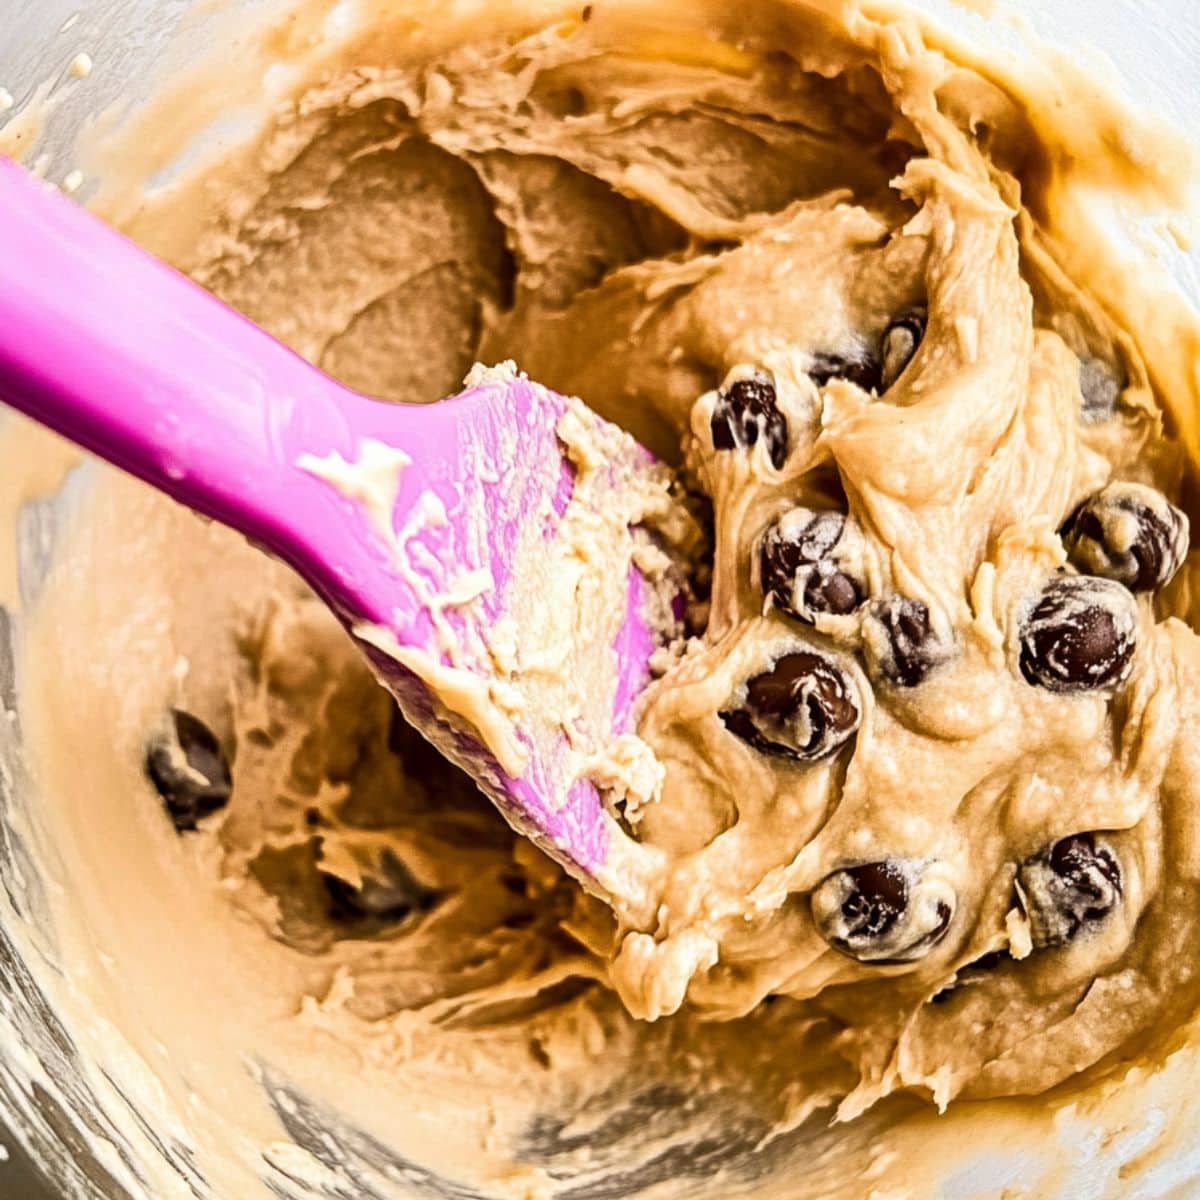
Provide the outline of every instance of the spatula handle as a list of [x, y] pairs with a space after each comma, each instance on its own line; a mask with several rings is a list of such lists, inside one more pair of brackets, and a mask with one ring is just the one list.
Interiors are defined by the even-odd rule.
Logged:
[[147, 253], [10, 160], [0, 157], [0, 399], [204, 514], [235, 527], [294, 559], [312, 548], [297, 546], [289, 515], [295, 508], [295, 489], [312, 487], [295, 468], [295, 458], [314, 446], [350, 445], [343, 405], [354, 397], [273, 338], [178, 272]]

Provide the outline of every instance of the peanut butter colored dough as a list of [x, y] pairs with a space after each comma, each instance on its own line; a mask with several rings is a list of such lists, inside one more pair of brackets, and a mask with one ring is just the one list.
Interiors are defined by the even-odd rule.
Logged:
[[[1194, 488], [1197, 328], [1147, 267], [1134, 278], [1087, 205], [1106, 189], [1132, 209], [1177, 198], [1183, 148], [1093, 93], [1063, 64], [1022, 63], [950, 42], [899, 8], [837, 3], [649, 5], [606, 0], [583, 8], [544, 3], [450, 14], [381, 4], [364, 31], [312, 3], [246, 41], [244, 64], [201, 65], [95, 154], [98, 210], [348, 384], [409, 402], [453, 392], [473, 363], [510, 359], [551, 387], [578, 395], [668, 457], [714, 510], [712, 563], [698, 561], [694, 633], [665, 659], [638, 726], [664, 775], [623, 811], [630, 833], [664, 861], [650, 914], [604, 905], [518, 840], [470, 786], [407, 729], [336, 622], [283, 567], [117, 475], [93, 470], [22, 643], [21, 707], [42, 797], [32, 821], [63, 893], [52, 900], [79, 1043], [120, 1062], [113, 1073], [193, 1155], [218, 1195], [249, 1197], [284, 1178], [314, 1196], [340, 1172], [383, 1195], [430, 1194], [441, 1178], [468, 1195], [653, 1194], [925, 1197], [968, 1145], [1031, 1144], [1029, 1195], [1055, 1195], [1057, 1137], [1078, 1111], [1128, 1132], [1146, 1115], [1116, 1095], [1133, 1078], [1162, 1103], [1200, 996], [1191, 961], [1199, 922], [1195, 724], [1200, 695], [1191, 559], [1165, 592], [1137, 597], [1137, 654], [1119, 687], [1073, 695], [1031, 686], [1018, 666], [1021, 621], [1066, 554], [1057, 531], [1078, 504], [1114, 479], [1143, 482], [1182, 504]], [[831, 871], [888, 858], [919, 862], [954, 904], [944, 937], [915, 962], [864, 963], [832, 949], [814, 925], [812, 895]], [[861, 719], [853, 739], [831, 757], [801, 763], [762, 754], [720, 717], [747, 681], [796, 648], [821, 649], [847, 672]], [[764, 600], [755, 558], [765, 527], [792, 506], [847, 511], [868, 606], [806, 626]], [[1034, 948], [1017, 869], [1063, 836], [1098, 831], [1121, 865], [1120, 903], [1065, 944]], [[192, 835], [176, 836], [141, 768], [173, 705], [201, 715], [220, 735], [233, 764], [233, 801]], [[260, 87], [264, 61], [291, 65], [264, 131], [151, 193], [139, 186], [183, 148], [182, 132]], [[787, 458], [713, 446], [714, 391], [730, 373], [770, 372], [787, 425]], [[925, 603], [939, 652], [918, 686], [888, 683], [872, 605], [898, 595]], [[882, 395], [819, 368], [880, 353], [889, 324], [923, 306], [929, 321], [910, 364]], [[346, 914], [330, 898], [388, 870], [402, 862], [414, 902], [405, 917]], [[371, 1133], [322, 1152], [298, 1148], [311, 1114]]]

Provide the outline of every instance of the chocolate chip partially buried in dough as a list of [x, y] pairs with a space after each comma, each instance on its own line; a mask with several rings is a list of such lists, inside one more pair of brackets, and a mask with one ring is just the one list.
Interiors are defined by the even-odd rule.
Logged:
[[846, 517], [838, 512], [796, 508], [786, 513], [767, 529], [762, 538], [759, 549], [759, 570], [762, 589], [780, 609], [802, 621], [812, 623], [817, 614], [845, 615], [853, 611], [862, 601], [862, 588], [853, 577], [839, 566], [837, 552], [846, 527]]
[[1113, 581], [1087, 576], [1063, 576], [1050, 580], [1021, 628], [1019, 668], [1028, 683], [1061, 693], [1076, 692], [1118, 685], [1125, 679], [1132, 664], [1136, 643], [1136, 604], [1129, 590]]
[[811, 762], [834, 752], [852, 736], [859, 726], [860, 714], [851, 679], [839, 665], [827, 656], [808, 650], [798, 650], [780, 657], [769, 670], [749, 680], [733, 698], [733, 706], [718, 715], [730, 731], [763, 753]]
[[806, 374], [819, 386], [823, 387], [832, 379], [844, 379], [869, 392], [880, 390], [880, 364], [875, 358], [864, 352], [854, 358], [836, 354], [819, 352], [812, 355]]
[[166, 734], [150, 745], [146, 753], [145, 768], [150, 779], [164, 801], [168, 812], [177, 830], [181, 832], [196, 829], [198, 820], [228, 804], [232, 789], [232, 780], [228, 762], [217, 738], [208, 726], [197, 717], [183, 710], [171, 710], [170, 726]]
[[864, 646], [873, 672], [889, 682], [902, 687], [914, 687], [921, 683], [946, 655], [946, 648], [934, 632], [928, 607], [922, 601], [902, 596], [894, 596], [873, 605], [863, 626]]
[[981, 982], [994, 973], [998, 968], [1014, 961], [1009, 951], [1005, 949], [986, 952], [959, 969], [953, 982], [930, 997], [930, 1004], [940, 1005], [947, 1002], [965, 987]]
[[882, 342], [880, 391], [888, 391], [903, 373], [915, 355], [924, 336], [927, 319], [925, 309], [915, 309], [891, 323], [885, 332]]
[[762, 441], [772, 464], [777, 470], [783, 468], [788, 449], [788, 431], [786, 418], [778, 407], [775, 383], [767, 372], [756, 372], [727, 380], [718, 392], [710, 423], [714, 448], [720, 451], [751, 448]]
[[1087, 500], [1070, 516], [1061, 533], [1070, 561], [1081, 573], [1111, 579], [1135, 591], [1153, 591], [1168, 582], [1178, 571], [1188, 550], [1189, 524], [1187, 516], [1153, 488], [1133, 482], [1113, 482]]
[[955, 895], [949, 885], [910, 860], [889, 859], [841, 869], [828, 876], [812, 894], [813, 919], [820, 934], [833, 948], [862, 962], [883, 965], [911, 962], [921, 958], [944, 937], [955, 911]]
[[357, 885], [322, 869], [321, 877], [330, 899], [330, 914], [339, 921], [352, 922], [367, 919], [385, 922], [398, 922], [415, 913], [429, 912], [438, 902], [438, 893], [422, 884], [391, 850], [385, 850], [375, 865], [365, 872]]
[[1121, 871], [1114, 849], [1091, 833], [1080, 833], [1063, 838], [1021, 865], [1018, 872], [1019, 893], [1029, 919], [1033, 944], [1038, 948], [1058, 946], [1073, 940], [1085, 926], [1093, 925], [1104, 919], [1120, 902], [1123, 892]]

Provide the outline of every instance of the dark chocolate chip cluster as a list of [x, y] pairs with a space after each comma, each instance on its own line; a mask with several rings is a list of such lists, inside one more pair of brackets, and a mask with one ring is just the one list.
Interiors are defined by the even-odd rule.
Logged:
[[[867, 660], [877, 678], [901, 687], [917, 686], [942, 657], [925, 604], [899, 595], [869, 602], [861, 560], [861, 536], [843, 512], [799, 507], [781, 513], [759, 539], [754, 567], [757, 586], [776, 610], [803, 624], [819, 626], [824, 618], [848, 616], [867, 605], [863, 626], [870, 626]], [[807, 643], [798, 643], [763, 671], [741, 683], [719, 716], [728, 730], [766, 756], [809, 763], [832, 755], [852, 739], [862, 718], [855, 684], [842, 660]], [[832, 946], [861, 961], [880, 964], [912, 962], [943, 938], [954, 912], [954, 890], [927, 877], [923, 865], [889, 860], [849, 867], [830, 876], [813, 895], [815, 923]], [[718, 392], [711, 418], [712, 443], [717, 451], [746, 450], [763, 443], [776, 470], [783, 467], [789, 450], [787, 420], [780, 410], [773, 380], [766, 371], [739, 373]], [[916, 310], [894, 321], [884, 333], [878, 354], [812, 354], [808, 374], [819, 387], [838, 377], [869, 391], [882, 392], [896, 383], [917, 351], [925, 330], [925, 312]]]
[[[872, 596], [865, 577], [863, 535], [843, 511], [796, 506], [779, 514], [757, 541], [751, 580], [774, 610], [816, 632], [813, 641], [800, 641], [735, 689], [719, 717], [730, 732], [764, 755], [806, 764], [832, 756], [853, 740], [861, 719], [861, 700], [845, 661], [815, 643], [843, 628], [836, 620], [856, 614], [867, 673], [882, 687], [916, 689], [947, 656], [950, 647], [923, 601], [903, 595]], [[1165, 586], [1180, 568], [1188, 549], [1188, 518], [1156, 490], [1133, 482], [1114, 482], [1080, 504], [1060, 531], [1070, 568], [1052, 578], [1029, 600], [1018, 629], [1016, 665], [1026, 683], [1059, 695], [1114, 690], [1131, 676], [1139, 630], [1136, 595]], [[832, 948], [866, 965], [893, 965], [917, 962], [944, 939], [955, 917], [956, 895], [936, 861], [893, 857], [844, 865], [818, 884], [810, 899], [814, 927]], [[1124, 882], [1117, 849], [1099, 833], [1079, 832], [1057, 839], [1015, 867], [1014, 903], [1027, 917], [1034, 950], [1062, 947], [1099, 926], [1122, 901]], [[752, 448], [761, 442], [777, 471], [788, 461], [789, 431], [769, 372], [739, 372], [719, 391], [711, 420], [713, 446], [720, 451]], [[880, 395], [898, 383], [921, 347], [928, 317], [922, 308], [905, 314], [889, 324], [875, 350], [811, 353], [807, 373], [819, 388], [838, 378]], [[961, 969], [959, 983], [999, 970], [1015, 960], [998, 950]], [[1099, 393], [1104, 382], [1095, 370], [1084, 375], [1085, 394]], [[954, 993], [953, 985], [936, 996], [940, 1003]]]
[[[196, 831], [199, 821], [225, 807], [231, 799], [233, 784], [229, 761], [216, 734], [202, 720], [185, 710], [170, 710], [167, 726], [155, 736], [146, 749], [145, 770], [178, 832]], [[354, 927], [356, 936], [367, 926], [391, 925], [432, 910], [442, 898], [440, 894], [419, 881], [394, 852], [387, 848], [371, 861], [362, 863], [358, 879], [351, 881], [317, 863], [317, 873], [326, 895], [328, 912], [333, 921]]]
[[1137, 611], [1134, 593], [1151, 593], [1171, 580], [1182, 564], [1188, 548], [1189, 523], [1185, 514], [1154, 489], [1136, 483], [1116, 481], [1089, 498], [1070, 515], [1060, 534], [1070, 563], [1079, 574], [1052, 577], [1033, 601], [1021, 628], [1019, 666], [1026, 681], [1054, 692], [1083, 692], [1119, 686], [1129, 675], [1136, 651]]
[[[916, 687], [945, 654], [934, 632], [927, 607], [916, 599], [894, 596], [868, 604], [859, 549], [861, 536], [842, 512], [796, 507], [781, 514], [759, 538], [754, 569], [757, 586], [775, 609], [806, 625], [820, 625], [823, 618], [848, 616], [866, 605], [863, 632], [868, 665], [877, 679], [902, 687]], [[842, 662], [807, 642], [798, 641], [795, 649], [783, 654], [765, 671], [742, 683], [719, 716], [729, 730], [763, 753], [807, 762], [823, 758], [844, 745], [857, 729], [860, 718], [854, 683]]]
[[[814, 890], [811, 901], [814, 925], [831, 947], [861, 962], [879, 966], [917, 962], [944, 938], [955, 912], [955, 892], [949, 884], [936, 876], [936, 864], [894, 858], [844, 867], [830, 875]], [[1116, 850], [1103, 836], [1088, 831], [1060, 838], [1020, 864], [1016, 874], [1015, 902], [1028, 918], [1033, 949], [1059, 948], [1094, 930], [1116, 909], [1124, 894], [1123, 876]], [[958, 982], [970, 982], [981, 972], [989, 972], [1013, 960], [1006, 952], [992, 952], [962, 969]], [[952, 988], [934, 998], [944, 1003]]]
[[[783, 469], [789, 451], [789, 434], [786, 416], [779, 410], [775, 382], [768, 371], [738, 372], [719, 388], [709, 423], [714, 448], [719, 451], [749, 450], [762, 443], [775, 470]], [[893, 321], [884, 332], [877, 353], [860, 346], [849, 352], [819, 351], [810, 355], [806, 374], [821, 388], [834, 379], [846, 380], [865, 391], [883, 394], [898, 381], [919, 349], [926, 327], [925, 309], [917, 308]]]

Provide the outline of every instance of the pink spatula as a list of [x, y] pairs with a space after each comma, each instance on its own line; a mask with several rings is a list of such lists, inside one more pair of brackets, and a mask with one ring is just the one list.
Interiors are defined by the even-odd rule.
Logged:
[[627, 729], [672, 599], [664, 577], [650, 582], [631, 562], [656, 559], [644, 536], [612, 515], [637, 519], [630, 497], [665, 500], [665, 475], [646, 450], [581, 406], [511, 372], [484, 372], [467, 391], [431, 406], [398, 405], [367, 398], [338, 384], [203, 290], [7, 160], [0, 159], [0, 399], [208, 517], [233, 527], [293, 566], [357, 636], [408, 718], [472, 776], [512, 823], [595, 889], [636, 901], [648, 862], [607, 810], [585, 767], [588, 757]]

